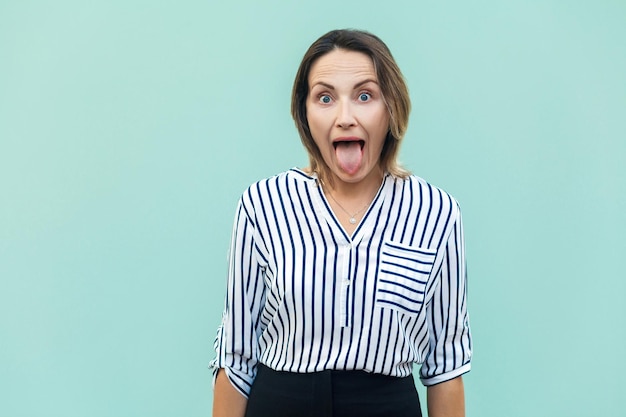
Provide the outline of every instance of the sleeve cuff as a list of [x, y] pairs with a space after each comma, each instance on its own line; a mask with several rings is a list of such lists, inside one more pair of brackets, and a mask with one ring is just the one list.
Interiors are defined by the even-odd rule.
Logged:
[[423, 385], [428, 387], [434, 385], [453, 379], [462, 375], [470, 371], [471, 367], [471, 363], [467, 363], [467, 364], [448, 372], [430, 377], [426, 378], [420, 376], [420, 379]]
[[246, 398], [248, 398], [254, 377], [256, 373], [256, 367], [254, 368], [252, 376], [243, 371], [235, 370], [235, 369], [219, 365], [217, 359], [210, 363], [209, 367], [212, 371], [213, 375], [213, 389], [214, 387], [218, 372], [220, 369], [224, 369], [227, 377], [232, 386]]

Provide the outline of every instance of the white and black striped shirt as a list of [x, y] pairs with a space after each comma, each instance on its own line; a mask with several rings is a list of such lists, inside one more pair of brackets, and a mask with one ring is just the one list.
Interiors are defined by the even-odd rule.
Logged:
[[387, 174], [376, 196], [354, 233], [349, 236], [335, 217], [316, 178], [295, 168], [280, 175], [255, 183], [245, 191], [238, 205], [229, 257], [229, 271], [225, 309], [215, 342], [217, 357], [210, 363], [214, 370], [224, 368], [232, 384], [244, 395], [248, 396], [258, 361], [276, 370], [303, 373], [327, 370], [362, 370], [394, 376], [410, 376], [414, 363], [422, 364], [419, 377], [426, 386], [445, 381], [470, 371], [471, 341], [466, 303], [466, 276], [462, 222], [457, 202], [446, 193], [415, 176], [402, 180]]

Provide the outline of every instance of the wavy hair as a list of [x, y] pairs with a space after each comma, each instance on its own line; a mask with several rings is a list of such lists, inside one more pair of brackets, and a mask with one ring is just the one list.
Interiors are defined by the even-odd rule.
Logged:
[[330, 31], [319, 38], [308, 48], [301, 62], [295, 78], [292, 93], [291, 112], [302, 142], [308, 153], [311, 171], [316, 173], [319, 179], [323, 183], [331, 181], [330, 170], [324, 161], [320, 151], [311, 134], [307, 118], [306, 103], [309, 92], [308, 78], [312, 66], [317, 59], [336, 49], [360, 52], [370, 57], [372, 61], [390, 118], [389, 130], [385, 139], [379, 160], [379, 164], [383, 171], [395, 176], [403, 178], [407, 177], [410, 173], [399, 165], [397, 160], [400, 144], [407, 129], [411, 105], [407, 86], [404, 78], [390, 51], [383, 41], [376, 36], [368, 32], [360, 30], [345, 29]]

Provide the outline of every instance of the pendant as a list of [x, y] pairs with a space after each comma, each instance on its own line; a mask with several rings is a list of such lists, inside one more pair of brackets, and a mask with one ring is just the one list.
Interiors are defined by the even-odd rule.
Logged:
[[350, 223], [352, 224], [356, 224], [356, 219], [353, 217], [352, 216], [349, 220]]

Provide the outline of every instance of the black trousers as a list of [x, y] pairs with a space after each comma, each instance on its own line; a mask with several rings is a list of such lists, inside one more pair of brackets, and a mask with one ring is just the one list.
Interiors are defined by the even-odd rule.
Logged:
[[245, 417], [422, 417], [420, 403], [412, 376], [401, 378], [369, 373], [362, 371], [327, 371], [312, 373], [277, 372], [259, 363], [256, 377], [249, 395]]

